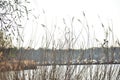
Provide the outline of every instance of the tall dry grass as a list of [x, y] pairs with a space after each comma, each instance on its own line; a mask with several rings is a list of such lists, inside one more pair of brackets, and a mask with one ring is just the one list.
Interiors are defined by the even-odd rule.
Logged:
[[[84, 23], [79, 19], [77, 19], [74, 17], [73, 16], [70, 24], [72, 25], [69, 27], [68, 27], [65, 19], [63, 19], [63, 22], [65, 26], [63, 34], [64, 34], [63, 36], [64, 42], [58, 42], [60, 43], [55, 42], [54, 37], [54, 32], [52, 33], [48, 32], [46, 24], [42, 24], [43, 28], [46, 28], [45, 40], [44, 47], [44, 54], [41, 56], [39, 57], [43, 60], [42, 64], [47, 64], [46, 62], [46, 58], [49, 57], [51, 58], [51, 64], [53, 65], [46, 66], [42, 65], [37, 67], [36, 69], [24, 70], [24, 69], [16, 71], [10, 71], [0, 72], [0, 80], [119, 80], [120, 78], [120, 65], [118, 64], [110, 64], [86, 65], [71, 65], [71, 60], [73, 59], [74, 55], [74, 53], [72, 49], [74, 49], [75, 46], [78, 45], [80, 48], [85, 49], [88, 47], [90, 47], [91, 42], [95, 42], [90, 39], [90, 27], [87, 21], [87, 19], [85, 14], [83, 11], [83, 16], [85, 20], [85, 23]], [[111, 56], [109, 53], [107, 48], [114, 47], [115, 44], [119, 46], [119, 40], [116, 40], [115, 42], [114, 35], [114, 34], [111, 28], [105, 28], [104, 24], [102, 23], [101, 22], [101, 27], [103, 28], [105, 35], [103, 42], [101, 42], [96, 38], [95, 40], [102, 46], [97, 46], [102, 48], [107, 62], [114, 62], [114, 49], [111, 48]], [[66, 61], [65, 61], [67, 65], [57, 65], [56, 61], [57, 57], [57, 53], [54, 51], [57, 49], [65, 49], [66, 52], [64, 54], [60, 53], [63, 55], [67, 56]], [[82, 29], [85, 30], [87, 36], [87, 40], [85, 40], [85, 38], [82, 33], [82, 30], [77, 36], [76, 34], [75, 36], [73, 22], [74, 24], [75, 19], [79, 21], [82, 26]], [[93, 58], [94, 53], [92, 52], [91, 52], [88, 54], [89, 58], [88, 60], [92, 60]], [[48, 55], [47, 52], [48, 48], [51, 47], [52, 45], [52, 55]], [[85, 58], [83, 57], [85, 52], [83, 51], [81, 55], [80, 53], [79, 60], [81, 61]], [[110, 44], [109, 40], [112, 33], [113, 46], [111, 45], [110, 47], [109, 43]], [[78, 44], [76, 43], [82, 38], [81, 44]], [[21, 56], [20, 56], [22, 60], [23, 53]], [[70, 54], [67, 53], [70, 52]], [[29, 57], [28, 55], [27, 57]], [[88, 44], [85, 44], [86, 43]], [[113, 59], [110, 59], [111, 58]]]

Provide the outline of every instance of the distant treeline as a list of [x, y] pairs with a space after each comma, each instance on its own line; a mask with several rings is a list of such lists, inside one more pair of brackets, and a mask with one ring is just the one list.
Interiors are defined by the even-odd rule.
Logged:
[[120, 58], [120, 47], [112, 47], [108, 48], [98, 47], [93, 47], [95, 48], [83, 49], [50, 49], [40, 48], [36, 50], [32, 48], [26, 48], [28, 49], [22, 48], [0, 48], [0, 51], [4, 53], [3, 54], [5, 57], [11, 59], [9, 58], [21, 59], [34, 60], [40, 62], [54, 62], [52, 61], [57, 62], [62, 62], [67, 61], [65, 62], [72, 61], [79, 60], [79, 61], [87, 59], [93, 59], [97, 61], [102, 59], [103, 60], [106, 62], [106, 61], [119, 60]]

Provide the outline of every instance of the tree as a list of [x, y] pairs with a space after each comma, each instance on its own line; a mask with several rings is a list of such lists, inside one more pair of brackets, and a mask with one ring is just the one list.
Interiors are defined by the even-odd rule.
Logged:
[[6, 59], [5, 53], [7, 53], [8, 56], [9, 54], [9, 49], [7, 48], [12, 48], [13, 44], [12, 46], [12, 42], [11, 37], [5, 35], [5, 34], [1, 29], [0, 32], [0, 61], [4, 60], [5, 59]]
[[[13, 46], [12, 43], [12, 37], [15, 37], [17, 41], [18, 40], [22, 40], [23, 41], [21, 36], [20, 33], [19, 29], [22, 28], [22, 20], [26, 18], [27, 19], [28, 19], [28, 15], [29, 11], [27, 5], [29, 2], [26, 0], [0, 0], [0, 57], [3, 53], [4, 55], [4, 49], [9, 48], [11, 48]], [[8, 53], [10, 52], [5, 52]]]
[[0, 48], [10, 48], [14, 45], [12, 45], [12, 40], [10, 36], [6, 36], [4, 32], [0, 30]]
[[27, 7], [26, 8], [26, 3], [30, 3], [26, 0], [0, 0], [0, 30], [6, 33], [7, 35], [11, 36], [11, 35], [19, 37], [18, 36], [20, 37], [18, 38], [22, 40], [22, 38], [19, 31], [19, 28], [22, 28], [22, 23], [21, 25], [22, 20], [24, 17], [28, 18], [28, 13], [29, 11]]

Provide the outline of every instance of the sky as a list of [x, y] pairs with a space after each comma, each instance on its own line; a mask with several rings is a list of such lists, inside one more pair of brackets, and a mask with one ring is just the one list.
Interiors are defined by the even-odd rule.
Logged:
[[[62, 42], [60, 43], [64, 42], [63, 36], [65, 31], [65, 27], [67, 24], [67, 29], [66, 31], [72, 30], [71, 23], [71, 22], [74, 17], [74, 21], [72, 25], [73, 26], [74, 38], [76, 38], [79, 34], [81, 35], [78, 40], [77, 39], [77, 44], [80, 44], [78, 45], [76, 45], [75, 48], [79, 48], [77, 47], [81, 45], [83, 46], [83, 44], [87, 47], [91, 47], [98, 46], [96, 43], [95, 39], [98, 39], [100, 43], [103, 43], [103, 41], [105, 37], [105, 32], [101, 25], [101, 23], [103, 23], [105, 27], [105, 29], [106, 31], [109, 25], [112, 30], [113, 30], [114, 36], [114, 41], [118, 39], [120, 40], [120, 35], [119, 37], [120, 31], [119, 31], [120, 29], [120, 0], [28, 0], [31, 2], [29, 8], [33, 9], [32, 10], [29, 21], [26, 24], [25, 22], [24, 32], [23, 30], [24, 37], [24, 41], [23, 46], [31, 46], [35, 48], [41, 47], [45, 45], [44, 42], [46, 40], [45, 37], [47, 32], [49, 40], [51, 34], [52, 36], [54, 32], [54, 39], [51, 44], [55, 42], [57, 43], [55, 44]], [[87, 29], [86, 24], [86, 22], [89, 26], [89, 43], [87, 43], [88, 41], [88, 35], [85, 29]], [[112, 33], [109, 33], [110, 35], [108, 39], [112, 45], [114, 44], [111, 38], [112, 38]], [[83, 23], [81, 25], [80, 22], [77, 21], [78, 19]], [[66, 25], [64, 23], [63, 18], [65, 19]], [[83, 12], [85, 13], [85, 17], [84, 18]], [[42, 26], [43, 24], [47, 26], [46, 27]], [[82, 27], [85, 26], [85, 28]], [[56, 24], [56, 28], [55, 26]], [[80, 33], [81, 31], [81, 34]]]

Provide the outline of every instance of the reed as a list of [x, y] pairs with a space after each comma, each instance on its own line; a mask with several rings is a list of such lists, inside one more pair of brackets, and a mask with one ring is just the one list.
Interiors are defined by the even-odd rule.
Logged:
[[[83, 11], [83, 16], [85, 20], [85, 22], [84, 24], [81, 20], [74, 17], [71, 18], [71, 27], [67, 26], [66, 20], [64, 19], [63, 18], [63, 22], [65, 26], [64, 30], [63, 35], [62, 41], [56, 42], [56, 40], [54, 40], [55, 31], [56, 29], [51, 33], [47, 31], [49, 31], [46, 24], [42, 24], [42, 27], [45, 28], [45, 42], [43, 39], [43, 44], [42, 42], [44, 49], [43, 47], [44, 54], [43, 54], [40, 56], [39, 56], [43, 62], [41, 62], [39, 63], [44, 65], [39, 66], [35, 69], [24, 70], [23, 67], [21, 70], [13, 71], [15, 70], [11, 71], [5, 70], [7, 71], [0, 72], [0, 80], [41, 80], [119, 80], [120, 78], [120, 65], [118, 64], [105, 64], [93, 65], [95, 64], [87, 65], [71, 65], [71, 60], [75, 58], [78, 58], [79, 61], [77, 62], [83, 62], [81, 61], [85, 59], [85, 54], [87, 47], [90, 47], [91, 42], [95, 42], [90, 39], [90, 27], [87, 21], [86, 15]], [[100, 44], [102, 46], [97, 46], [102, 48], [103, 53], [100, 54], [105, 56], [104, 62], [105, 61], [112, 63], [115, 61], [114, 55], [114, 50], [115, 42], [117, 42], [116, 46], [117, 44], [119, 47], [119, 40], [115, 41], [114, 36], [112, 29], [105, 29], [105, 27], [103, 23], [101, 23], [101, 27], [103, 28], [105, 35], [105, 39], [101, 43], [96, 37], [95, 41], [96, 39], [99, 45]], [[74, 25], [74, 21], [76, 21], [78, 20], [82, 26], [82, 30], [84, 30], [85, 31], [87, 36], [87, 40], [85, 40], [85, 38], [83, 35], [82, 31], [77, 35], [75, 33], [73, 23]], [[65, 50], [65, 53], [60, 53], [60, 60], [61, 64], [63, 61], [62, 61], [63, 59], [67, 61], [63, 63], [65, 63], [68, 65], [58, 65], [57, 60], [57, 54], [56, 50], [63, 50], [61, 49]], [[90, 63], [94, 63], [89, 61], [92, 60], [93, 60], [93, 55], [96, 54], [92, 51], [89, 51], [91, 52], [87, 54], [88, 58], [86, 61], [83, 61], [84, 64]], [[79, 55], [79, 57], [76, 57], [74, 53], [74, 48], [77, 44], [82, 50]], [[29, 62], [29, 61], [22, 62], [22, 56], [26, 54], [24, 53], [26, 52], [21, 50], [19, 51], [25, 54], [23, 54], [20, 55], [20, 63], [23, 63], [27, 65], [31, 63], [32, 63], [32, 61]], [[107, 37], [111, 36], [112, 33], [113, 45], [110, 46], [109, 38]], [[50, 61], [49, 59], [51, 65], [49, 66], [43, 64], [48, 64], [47, 60], [49, 57]], [[80, 40], [81, 41], [80, 44], [76, 43]], [[104, 56], [99, 56], [99, 60], [100, 59]], [[35, 64], [37, 63], [33, 61], [33, 64]], [[27, 55], [25, 56], [29, 58], [29, 56]], [[23, 66], [23, 64], [19, 64], [22, 66]], [[47, 48], [51, 48], [50, 50]], [[3, 67], [6, 69], [8, 68]], [[49, 54], [50, 52], [51, 54], [51, 55]], [[66, 56], [68, 57], [63, 57]], [[8, 64], [7, 62], [7, 64], [6, 67]], [[92, 49], [94, 49], [93, 47]], [[100, 61], [99, 63], [101, 63]], [[108, 50], [109, 49], [111, 50]], [[31, 52], [32, 54], [32, 51]]]

